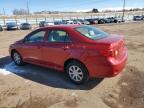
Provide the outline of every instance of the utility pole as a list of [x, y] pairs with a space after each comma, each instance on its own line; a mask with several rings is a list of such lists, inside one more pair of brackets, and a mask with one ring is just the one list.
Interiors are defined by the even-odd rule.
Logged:
[[125, 11], [125, 2], [127, 1], [124, 0], [123, 3], [123, 12], [122, 21], [124, 21]]
[[30, 14], [29, 3], [29, 1], [27, 0], [27, 10], [28, 16]]
[[5, 15], [5, 9], [3, 7], [3, 15]]

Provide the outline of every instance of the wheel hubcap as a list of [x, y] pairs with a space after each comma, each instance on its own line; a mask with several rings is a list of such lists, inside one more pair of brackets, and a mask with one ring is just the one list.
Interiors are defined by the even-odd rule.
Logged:
[[14, 53], [14, 57], [13, 57], [15, 62], [18, 64], [20, 64], [21, 60], [20, 55], [18, 53]]
[[83, 73], [81, 69], [77, 66], [73, 66], [75, 65], [69, 67], [69, 75], [72, 80], [77, 81], [81, 81], [83, 78]]

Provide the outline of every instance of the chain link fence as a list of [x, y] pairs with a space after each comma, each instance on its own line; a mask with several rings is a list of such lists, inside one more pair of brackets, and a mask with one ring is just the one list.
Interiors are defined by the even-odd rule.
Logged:
[[[33, 25], [35, 25], [39, 24], [40, 21], [49, 21], [49, 22], [58, 20], [71, 19], [80, 19], [95, 18], [99, 18], [114, 17], [122, 17], [123, 13], [121, 12], [110, 12], [108, 13], [94, 13], [96, 14], [88, 13], [71, 13], [67, 14], [69, 13], [65, 14], [46, 14], [36, 15], [32, 15], [16, 16], [0, 16], [0, 25], [4, 25], [9, 22], [16, 22], [18, 24], [22, 23], [27, 22]], [[125, 12], [125, 16], [124, 17], [125, 21], [131, 21], [133, 20], [133, 16], [138, 15], [144, 15], [144, 11], [133, 11], [131, 12]]]

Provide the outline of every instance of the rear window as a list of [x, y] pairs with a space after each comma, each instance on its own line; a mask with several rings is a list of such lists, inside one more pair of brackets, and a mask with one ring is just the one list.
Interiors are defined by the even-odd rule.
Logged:
[[29, 25], [31, 24], [25, 23], [22, 24], [25, 25]]
[[105, 32], [100, 29], [97, 28], [92, 26], [83, 26], [75, 28], [75, 30], [84, 36], [91, 39], [95, 40], [107, 37], [108, 35], [109, 34]]

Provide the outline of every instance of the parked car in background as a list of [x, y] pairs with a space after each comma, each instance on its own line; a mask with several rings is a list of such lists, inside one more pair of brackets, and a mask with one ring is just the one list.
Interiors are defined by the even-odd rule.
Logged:
[[82, 19], [78, 19], [79, 22], [81, 22], [81, 24], [88, 25], [90, 25], [90, 22], [86, 21], [88, 20]]
[[62, 20], [62, 23], [67, 24], [67, 21], [70, 21], [68, 20]]
[[60, 25], [65, 24], [63, 21], [54, 21], [54, 25]]
[[111, 23], [111, 19], [109, 18], [104, 18], [106, 24], [107, 23]]
[[18, 25], [14, 22], [8, 22], [10, 23], [6, 23], [6, 30], [9, 30], [7, 31], [12, 30], [18, 30]]
[[23, 23], [20, 25], [20, 29], [23, 30], [27, 30], [28, 28], [28, 30], [32, 28], [31, 24], [27, 23]]
[[75, 19], [72, 20], [74, 24], [80, 24], [78, 25], [82, 24], [79, 20]]
[[71, 20], [67, 20], [66, 23], [67, 24], [73, 24], [75, 23]]
[[0, 31], [3, 31], [3, 28], [0, 24]]
[[125, 20], [121, 17], [115, 17], [115, 19], [116, 19], [118, 23], [125, 22]]
[[98, 24], [98, 19], [86, 19], [86, 21], [88, 21], [90, 25], [97, 24]]
[[54, 25], [54, 22], [50, 22], [42, 21], [39, 23], [39, 27], [43, 27], [52, 26]]
[[96, 18], [96, 19], [98, 22], [98, 24], [105, 24], [106, 23], [106, 19], [104, 18]]
[[143, 17], [141, 16], [134, 16], [133, 19], [135, 21], [139, 21], [143, 20]]
[[110, 17], [107, 19], [109, 19], [111, 23], [117, 23], [119, 21], [114, 17]]
[[127, 49], [124, 43], [124, 41], [123, 37], [116, 35], [111, 35], [97, 28], [92, 26], [80, 25], [62, 25], [58, 26], [51, 26], [43, 28], [40, 28], [32, 32], [25, 37], [25, 38], [18, 41], [11, 45], [9, 51], [13, 61], [15, 62], [15, 64], [20, 66], [24, 64], [25, 63], [30, 63], [38, 65], [55, 69], [67, 73], [67, 75], [74, 83], [79, 84], [85, 83], [90, 78], [99, 78], [112, 77], [117, 75], [122, 71], [126, 64], [128, 55]]

